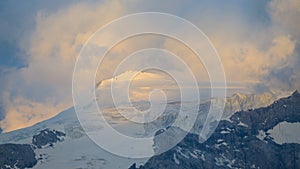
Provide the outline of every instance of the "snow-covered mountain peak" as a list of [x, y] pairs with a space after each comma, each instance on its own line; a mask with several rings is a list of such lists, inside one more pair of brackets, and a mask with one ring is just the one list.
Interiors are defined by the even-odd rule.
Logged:
[[134, 83], [141, 83], [145, 84], [150, 85], [150, 86], [159, 82], [161, 84], [168, 83], [166, 84], [170, 83], [171, 78], [167, 76], [164, 73], [156, 71], [138, 71], [128, 70], [113, 77], [102, 80], [97, 84], [97, 88], [100, 89], [104, 88], [111, 85], [113, 82], [118, 83], [129, 83], [127, 82]]

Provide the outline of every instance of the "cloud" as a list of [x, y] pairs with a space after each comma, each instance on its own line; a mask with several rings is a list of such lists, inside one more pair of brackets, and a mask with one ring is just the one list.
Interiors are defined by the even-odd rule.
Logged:
[[[299, 41], [300, 37], [300, 23], [298, 22], [300, 14], [300, 2], [297, 0], [289, 0], [285, 1], [275, 0], [271, 0], [268, 5], [268, 11], [270, 15], [273, 24], [272, 27], [273, 31], [279, 34], [287, 35], [293, 44], [289, 43], [286, 39], [278, 39], [278, 50], [274, 50], [273, 54], [282, 55], [286, 54], [290, 56], [283, 60], [281, 65], [273, 67], [266, 76], [263, 77], [263, 82], [270, 86], [284, 90], [291, 90], [300, 89], [300, 68], [300, 51], [299, 47], [300, 43]], [[281, 48], [286, 48], [290, 45], [290, 49], [288, 53], [282, 53]]]
[[22, 40], [21, 48], [25, 50], [28, 56], [27, 58], [28, 66], [13, 72], [9, 74], [8, 80], [3, 87], [5, 92], [2, 93], [2, 99], [5, 103], [4, 107], [6, 114], [5, 120], [1, 121], [0, 126], [6, 131], [28, 126], [50, 117], [72, 105], [72, 75], [76, 59], [82, 46], [89, 37], [101, 26], [113, 19], [121, 15], [124, 11], [122, 5], [117, 1], [102, 1], [104, 2], [92, 3], [88, 2], [84, 3], [76, 3], [58, 10], [52, 11], [42, 10], [37, 13], [36, 18], [36, 26], [34, 30], [27, 40]]
[[65, 105], [61, 104], [54, 105], [52, 100], [47, 101], [49, 102], [36, 102], [20, 96], [21, 97], [15, 97], [13, 101], [9, 101], [5, 103], [4, 109], [8, 112], [5, 117], [4, 121], [0, 121], [0, 125], [2, 129], [6, 132], [30, 126], [35, 124], [38, 122], [46, 120], [53, 116], [57, 114], [57, 110], [61, 110], [65, 109]]
[[[198, 9], [188, 11], [192, 17], [192, 21], [202, 29], [209, 37], [215, 46], [222, 60], [225, 70], [226, 77], [229, 82], [243, 82], [251, 86], [263, 84], [270, 88], [279, 88], [283, 90], [293, 90], [299, 87], [299, 81], [295, 80], [299, 75], [299, 49], [296, 48], [299, 46], [299, 32], [300, 32], [298, 19], [300, 15], [299, 10], [299, 0], [293, 0], [283, 1], [277, 0], [269, 1], [241, 1], [233, 5], [228, 5], [222, 6], [216, 5], [213, 11], [208, 7], [215, 3], [205, 3], [200, 7], [193, 7]], [[285, 82], [278, 79], [281, 75], [285, 75]], [[286, 76], [288, 72], [292, 73], [288, 76]], [[286, 71], [287, 68], [291, 71]]]
[[297, 0], [287, 0], [283, 1], [279, 0], [271, 0], [269, 4], [269, 12], [271, 16], [273, 23], [277, 26], [280, 31], [290, 34], [296, 38], [300, 38], [300, 33], [299, 26], [300, 28], [300, 23], [298, 22], [300, 14], [300, 2]]
[[[185, 3], [179, 1], [175, 7], [173, 1], [165, 1], [157, 9], [157, 4], [153, 2], [122, 1], [82, 2], [76, 3], [54, 10], [40, 10], [35, 17], [35, 27], [27, 37], [21, 41], [20, 48], [25, 49], [27, 66], [10, 73], [1, 93], [7, 115], [0, 125], [6, 131], [31, 125], [54, 115], [72, 104], [71, 84], [74, 65], [81, 48], [89, 37], [99, 28], [110, 21], [125, 14], [144, 11], [162, 11], [177, 14], [191, 21], [206, 33], [213, 43], [218, 51], [224, 66], [228, 82], [238, 83], [264, 85], [271, 88], [291, 89], [299, 87], [299, 51], [298, 47], [300, 34], [298, 18], [300, 9], [298, 0], [247, 1], [231, 2], [210, 1], [204, 0]], [[112, 53], [99, 70], [100, 74], [97, 80], [110, 79], [115, 67], [119, 63], [119, 59], [136, 50], [148, 47], [157, 47], [166, 49], [182, 57], [192, 70], [199, 81], [207, 81], [208, 76], [201, 62], [195, 60], [193, 53], [176, 41], [151, 36], [147, 37], [137, 37], [133, 40], [129, 40], [115, 47]], [[164, 66], [172, 66], [172, 63], [166, 62]], [[113, 35], [106, 35], [108, 40]], [[138, 63], [132, 67], [140, 65]]]
[[278, 36], [280, 37], [275, 37], [272, 41], [267, 47], [263, 48], [254, 43], [244, 42], [235, 42], [237, 43], [224, 42], [219, 44], [215, 43], [218, 50], [222, 58], [226, 73], [228, 79], [235, 81], [255, 82], [259, 82], [263, 76], [267, 75], [272, 68], [276, 67], [281, 66], [285, 63], [287, 58], [293, 54], [295, 45], [293, 41], [291, 41], [289, 37], [285, 36]]

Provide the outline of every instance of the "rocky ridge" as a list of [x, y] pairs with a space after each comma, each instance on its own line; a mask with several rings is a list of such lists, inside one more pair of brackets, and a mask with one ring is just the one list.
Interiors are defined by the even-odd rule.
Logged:
[[267, 132], [265, 137], [261, 138], [258, 137], [260, 131], [266, 132], [274, 127], [281, 122], [287, 122], [291, 123], [300, 122], [300, 95], [296, 90], [292, 95], [286, 98], [279, 99], [269, 106], [252, 110], [240, 111], [231, 116], [229, 120], [222, 120], [215, 131], [209, 139], [203, 143], [199, 143], [199, 136], [195, 134], [189, 134], [176, 146], [170, 150], [157, 156], [152, 157], [144, 166], [131, 165], [131, 169], [139, 168], [140, 169], [189, 169], [216, 168], [220, 169], [231, 168], [267, 168], [280, 169], [284, 168], [289, 169], [297, 169], [300, 165], [300, 144], [292, 143], [279, 144], [275, 143], [272, 137]]

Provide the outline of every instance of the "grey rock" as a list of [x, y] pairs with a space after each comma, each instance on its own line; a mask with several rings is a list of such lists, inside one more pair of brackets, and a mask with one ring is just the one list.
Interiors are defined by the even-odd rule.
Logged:
[[0, 146], [0, 168], [2, 169], [17, 168], [21, 169], [30, 168], [34, 166], [37, 162], [37, 161], [35, 158], [35, 154], [30, 144], [3, 144], [1, 145]]
[[33, 136], [32, 140], [32, 144], [38, 147], [38, 148], [42, 148], [42, 146], [48, 146], [46, 145], [53, 146], [53, 144], [57, 142], [62, 141], [62, 138], [60, 138], [65, 136], [65, 133], [59, 131], [47, 129], [43, 129], [45, 130], [40, 131], [40, 133], [36, 135]]

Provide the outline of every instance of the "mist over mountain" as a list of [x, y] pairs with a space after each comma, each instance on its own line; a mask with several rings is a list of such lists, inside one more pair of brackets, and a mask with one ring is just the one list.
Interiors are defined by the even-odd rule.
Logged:
[[[17, 167], [21, 169], [26, 168], [74, 168], [78, 167], [87, 168], [130, 168], [172, 168], [271, 168], [298, 168], [294, 166], [299, 166], [300, 147], [298, 142], [288, 137], [284, 140], [277, 139], [279, 134], [276, 128], [285, 123], [298, 124], [295, 122], [300, 122], [300, 93], [294, 92], [291, 96], [277, 100], [271, 105], [261, 108], [254, 109], [249, 106], [244, 110], [239, 111], [221, 121], [217, 128], [209, 139], [203, 143], [199, 143], [199, 137], [196, 131], [201, 129], [201, 127], [191, 131], [177, 146], [166, 152], [148, 159], [132, 159], [119, 157], [105, 151], [93, 143], [88, 137], [77, 119], [76, 114], [73, 108], [66, 110], [55, 117], [30, 127], [0, 135], [0, 166], [3, 168]], [[157, 126], [155, 137], [153, 141], [153, 146], [156, 147], [155, 151], [159, 151], [159, 147], [173, 140], [165, 137], [161, 140], [159, 135], [169, 129], [178, 132], [188, 132], [174, 126], [170, 128], [167, 126]], [[123, 131], [119, 129], [130, 128], [130, 124], [125, 121], [116, 114], [112, 114], [113, 110], [108, 110], [106, 116], [116, 120], [111, 124], [116, 130]], [[265, 98], [267, 96], [256, 97], [253, 95], [244, 96], [237, 94], [229, 98], [231, 103], [238, 103], [234, 98]], [[144, 130], [140, 130], [130, 131], [132, 135], [140, 136], [147, 133], [147, 129], [144, 125]], [[165, 111], [171, 113], [176, 110], [177, 104], [172, 103]], [[165, 122], [161, 121], [164, 125], [170, 123], [167, 117]], [[264, 99], [249, 99], [255, 101], [266, 100]], [[299, 130], [300, 125], [292, 128]], [[261, 104], [252, 102], [252, 106]], [[199, 106], [205, 108], [207, 104], [203, 104]], [[243, 105], [245, 100], [243, 100], [239, 105]], [[285, 130], [291, 130], [291, 128], [285, 128]], [[23, 152], [29, 152], [25, 155]], [[198, 120], [196, 123], [201, 124]], [[14, 152], [15, 155], [10, 155]], [[9, 160], [6, 159], [10, 156]]]

